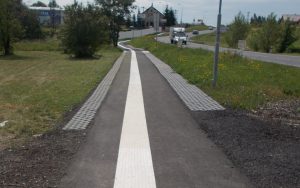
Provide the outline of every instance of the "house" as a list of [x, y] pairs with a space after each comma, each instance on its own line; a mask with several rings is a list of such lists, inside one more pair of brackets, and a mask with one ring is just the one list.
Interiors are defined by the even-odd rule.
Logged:
[[29, 7], [30, 10], [32, 10], [37, 13], [39, 20], [40, 24], [45, 25], [49, 25], [53, 24], [52, 20], [53, 20], [55, 25], [60, 25], [64, 23], [64, 11], [62, 8], [58, 8], [42, 7]]
[[283, 20], [287, 21], [285, 20], [291, 20], [289, 21], [295, 22], [299, 24], [300, 24], [300, 15], [298, 14], [284, 14], [283, 16], [282, 14]]
[[144, 27], [155, 27], [156, 25], [161, 26], [163, 26], [166, 22], [165, 18], [164, 20], [164, 15], [155, 8], [153, 7], [153, 3], [152, 6], [145, 10], [144, 12], [140, 13], [137, 16], [139, 21], [140, 19]]

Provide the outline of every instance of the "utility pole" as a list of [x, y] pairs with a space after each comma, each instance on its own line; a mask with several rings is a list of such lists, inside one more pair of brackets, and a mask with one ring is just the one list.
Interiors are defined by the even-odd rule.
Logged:
[[183, 11], [183, 6], [181, 9], [181, 25], [182, 27], [182, 23]]
[[220, 34], [221, 20], [222, 16], [221, 14], [222, 0], [220, 0], [219, 5], [219, 10], [217, 24], [216, 38], [215, 51], [214, 58], [213, 75], [213, 79], [212, 86], [215, 87], [216, 87], [217, 80], [218, 76], [218, 68], [219, 54], [220, 38]]
[[250, 19], [249, 21], [250, 17], [250, 12], [248, 10], [247, 15], [247, 22], [250, 23]]
[[52, 38], [54, 36], [55, 32], [55, 10], [54, 1], [56, 0], [51, 0], [50, 3], [51, 6], [50, 7], [51, 21], [52, 33], [51, 31]]

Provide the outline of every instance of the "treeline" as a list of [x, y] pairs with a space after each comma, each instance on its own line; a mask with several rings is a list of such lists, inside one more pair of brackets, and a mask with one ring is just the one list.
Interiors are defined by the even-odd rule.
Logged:
[[22, 2], [22, 0], [1, 0], [0, 3], [0, 51], [3, 50], [5, 55], [9, 55], [12, 54], [12, 43], [17, 40], [24, 39], [34, 39], [43, 37], [43, 33], [36, 14], [27, 8]]
[[288, 20], [284, 20], [283, 18], [277, 19], [277, 16], [273, 13], [272, 13], [266, 17], [254, 15], [249, 22], [244, 15], [240, 12], [236, 17], [235, 15], [234, 21], [227, 27], [229, 27], [228, 31], [225, 35], [225, 39], [229, 46], [235, 48], [238, 46], [238, 40], [246, 40], [247, 46], [251, 49], [255, 51], [268, 52], [276, 52], [280, 53], [289, 51], [292, 44], [296, 41], [298, 37], [296, 34], [296, 24]]
[[[64, 52], [75, 55], [77, 57], [91, 57], [104, 44], [112, 43], [115, 46], [117, 46], [121, 26], [125, 24], [125, 17], [130, 14], [130, 10], [134, 1], [135, 0], [95, 0], [93, 4], [84, 5], [75, 1], [72, 5], [66, 6], [64, 14], [65, 16], [65, 23], [59, 32], [58, 37], [61, 41]], [[2, 50], [4, 55], [8, 55], [12, 54], [12, 43], [18, 40], [26, 38], [27, 39], [41, 38], [43, 34], [41, 27], [38, 21], [37, 15], [30, 11], [22, 2], [22, 0], [0, 0], [0, 53]], [[51, 4], [51, 6], [58, 6], [55, 4]]]

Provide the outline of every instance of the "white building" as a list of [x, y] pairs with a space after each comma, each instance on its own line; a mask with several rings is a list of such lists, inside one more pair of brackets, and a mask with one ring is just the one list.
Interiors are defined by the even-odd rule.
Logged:
[[37, 13], [39, 20], [40, 24], [45, 25], [51, 25], [52, 23], [52, 18], [54, 18], [54, 23], [55, 25], [59, 25], [64, 23], [64, 11], [62, 8], [58, 8], [42, 7], [29, 7], [29, 9], [34, 11]]
[[282, 15], [282, 16], [285, 21], [287, 20], [291, 20], [289, 21], [295, 22], [300, 24], [300, 15], [298, 14], [286, 14]]

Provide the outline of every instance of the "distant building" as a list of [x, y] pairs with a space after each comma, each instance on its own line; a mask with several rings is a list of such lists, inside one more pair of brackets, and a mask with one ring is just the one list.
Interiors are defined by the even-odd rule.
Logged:
[[139, 21], [140, 19], [144, 27], [150, 27], [150, 26], [154, 27], [157, 21], [159, 26], [163, 26], [166, 22], [166, 21], [163, 14], [157, 10], [157, 9], [153, 7], [153, 3], [152, 6], [147, 9], [143, 12], [137, 15]]
[[282, 15], [282, 16], [285, 21], [287, 20], [291, 20], [289, 21], [295, 22], [299, 24], [300, 24], [300, 15], [298, 14], [286, 14]]
[[42, 7], [29, 7], [29, 9], [34, 11], [37, 13], [39, 20], [40, 24], [45, 25], [51, 25], [52, 23], [52, 19], [54, 20], [54, 24], [56, 25], [60, 25], [64, 23], [64, 11], [62, 8], [58, 8]]

